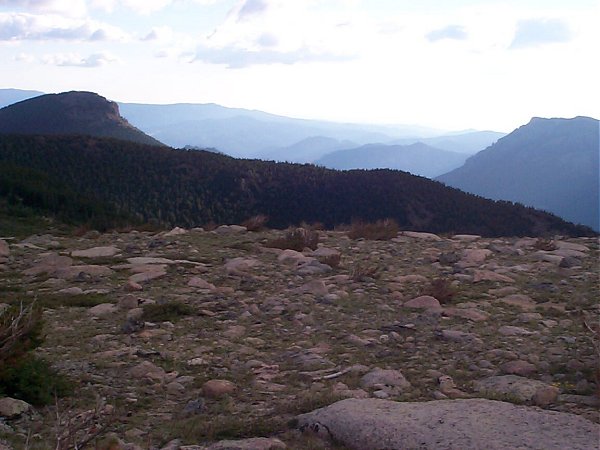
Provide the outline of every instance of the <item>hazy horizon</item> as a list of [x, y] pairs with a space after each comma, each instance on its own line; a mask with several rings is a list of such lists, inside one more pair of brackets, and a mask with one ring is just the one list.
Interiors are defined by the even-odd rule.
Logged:
[[596, 25], [600, 12], [599, 1], [575, 0], [568, 3], [553, 0], [421, 1], [301, 0], [295, 1], [267, 0], [0, 0], [0, 54], [5, 62], [2, 83], [6, 88], [36, 90], [52, 93], [74, 90], [92, 91], [118, 102], [157, 104], [190, 103], [215, 103], [223, 106], [258, 110], [290, 117], [365, 124], [411, 124], [451, 131], [478, 129], [509, 132], [535, 117], [600, 116], [600, 92], [595, 88], [600, 72], [595, 60], [600, 40], [600, 31]]

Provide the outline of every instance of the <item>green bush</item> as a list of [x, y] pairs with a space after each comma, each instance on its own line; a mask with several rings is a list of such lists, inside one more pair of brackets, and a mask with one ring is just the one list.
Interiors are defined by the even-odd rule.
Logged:
[[192, 307], [184, 303], [177, 301], [159, 304], [151, 304], [143, 306], [144, 313], [143, 314], [143, 320], [150, 322], [156, 322], [175, 321], [184, 316], [194, 315], [195, 311]]
[[37, 406], [41, 406], [50, 404], [54, 402], [55, 396], [61, 397], [70, 393], [70, 387], [66, 378], [53, 369], [47, 361], [30, 354], [14, 362], [14, 364], [4, 368], [0, 372], [0, 394], [20, 399]]
[[353, 222], [347, 236], [351, 239], [357, 239], [362, 238], [370, 240], [389, 240], [397, 237], [399, 231], [399, 227], [396, 221], [392, 219], [387, 219], [383, 220], [379, 220], [374, 223], [367, 223], [360, 221]]
[[286, 231], [285, 235], [283, 237], [271, 240], [265, 244], [269, 248], [290, 249], [301, 252], [306, 248], [314, 250], [317, 248], [319, 240], [319, 233], [314, 230], [310, 230], [303, 228], [293, 228]]
[[0, 394], [20, 399], [35, 405], [45, 405], [53, 402], [55, 396], [62, 396], [66, 394], [68, 385], [66, 379], [50, 367], [49, 363], [31, 354], [32, 350], [39, 346], [43, 341], [42, 329], [43, 325], [41, 308], [34, 303], [27, 306], [21, 304], [12, 306], [0, 314]]
[[42, 329], [43, 325], [41, 308], [37, 305], [33, 304], [27, 306], [21, 304], [17, 305], [13, 305], [0, 313], [0, 370], [23, 357], [28, 352], [39, 346], [43, 341]]

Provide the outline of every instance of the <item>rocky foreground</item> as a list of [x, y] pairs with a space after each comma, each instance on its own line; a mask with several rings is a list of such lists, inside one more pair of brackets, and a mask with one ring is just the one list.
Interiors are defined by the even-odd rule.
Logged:
[[71, 380], [74, 393], [51, 407], [36, 408], [12, 398], [0, 398], [0, 449], [57, 448], [57, 438], [75, 438], [98, 432], [99, 449], [358, 449], [599, 448], [597, 333], [599, 308], [599, 243], [597, 238], [555, 239], [515, 238], [487, 239], [469, 235], [447, 236], [406, 232], [389, 241], [350, 240], [344, 232], [320, 232], [319, 248], [301, 252], [268, 247], [283, 231], [248, 232], [241, 226], [223, 226], [212, 232], [176, 229], [166, 233], [89, 233], [82, 237], [44, 235], [0, 241], [0, 305], [33, 298], [44, 307], [46, 341], [35, 351]]

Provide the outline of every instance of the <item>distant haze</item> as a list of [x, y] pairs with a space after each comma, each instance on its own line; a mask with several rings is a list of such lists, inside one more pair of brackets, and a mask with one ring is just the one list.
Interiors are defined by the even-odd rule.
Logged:
[[328, 121], [375, 124], [417, 124], [446, 131], [485, 130], [509, 132], [534, 116], [547, 117], [600, 116], [600, 66], [593, 55], [600, 54], [600, 3], [596, 0], [469, 0], [371, 1], [349, 0], [311, 1], [249, 0], [59, 0], [25, 1], [0, 1], [0, 59], [2, 63], [2, 88], [33, 89], [53, 93], [75, 90], [96, 92], [113, 101], [150, 104], [197, 103], [265, 111], [278, 115]]

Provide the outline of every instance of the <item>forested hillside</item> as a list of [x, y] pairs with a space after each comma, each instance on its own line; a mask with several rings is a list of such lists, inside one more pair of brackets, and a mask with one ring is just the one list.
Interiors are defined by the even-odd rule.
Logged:
[[205, 151], [169, 149], [103, 138], [46, 136], [2, 136], [0, 140], [0, 163], [41, 171], [54, 179], [58, 179], [76, 194], [112, 204], [120, 211], [134, 216], [140, 221], [189, 227], [202, 225], [208, 222], [225, 223], [238, 223], [258, 213], [268, 215], [270, 227], [284, 227], [295, 223], [319, 221], [329, 227], [359, 219], [370, 221], [383, 218], [395, 218], [402, 228], [440, 233], [447, 232], [474, 233], [490, 236], [505, 235], [535, 235], [554, 233], [582, 235], [592, 233], [589, 229], [572, 225], [554, 216], [507, 202], [495, 202], [471, 195], [429, 180], [402, 172], [388, 170], [339, 172], [310, 165], [278, 164], [270, 162], [236, 159]]

